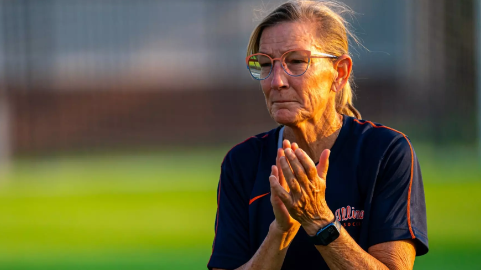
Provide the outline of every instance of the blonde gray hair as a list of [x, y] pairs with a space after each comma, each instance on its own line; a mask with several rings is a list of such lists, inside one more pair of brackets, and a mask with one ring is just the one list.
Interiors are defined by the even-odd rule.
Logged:
[[[344, 14], [353, 15], [353, 11], [345, 5], [334, 1], [297, 1], [290, 1], [281, 5], [267, 15], [262, 20], [253, 31], [250, 38], [247, 49], [247, 55], [258, 53], [261, 34], [265, 28], [284, 22], [306, 21], [315, 22], [319, 27], [318, 35], [319, 37], [319, 44], [325, 53], [331, 54], [336, 56], [349, 55], [349, 51], [348, 36], [356, 43], [361, 44], [355, 36], [349, 29], [349, 23], [342, 17]], [[336, 98], [336, 112], [347, 115], [360, 119], [361, 115], [353, 105], [352, 99], [354, 94], [351, 85], [355, 85], [354, 84], [352, 75], [347, 83], [341, 91], [337, 91]]]

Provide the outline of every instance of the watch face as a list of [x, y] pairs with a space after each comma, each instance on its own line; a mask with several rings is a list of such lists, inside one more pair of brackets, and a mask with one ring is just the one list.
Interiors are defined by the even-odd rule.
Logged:
[[326, 229], [321, 232], [321, 236], [323, 239], [325, 243], [324, 245], [326, 245], [337, 239], [339, 236], [339, 232], [335, 226], [334, 224], [330, 224]]
[[336, 223], [331, 223], [324, 228], [319, 231], [315, 236], [311, 237], [310, 238], [311, 242], [316, 245], [327, 245], [338, 238], [340, 234], [340, 233], [337, 227], [336, 228]]

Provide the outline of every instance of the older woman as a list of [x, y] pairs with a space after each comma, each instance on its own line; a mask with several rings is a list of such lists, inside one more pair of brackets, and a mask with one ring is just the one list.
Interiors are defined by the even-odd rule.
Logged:
[[424, 255], [428, 250], [428, 244], [424, 192], [419, 164], [409, 139], [402, 133], [391, 128], [360, 119], [360, 113], [352, 106], [352, 92], [349, 82], [353, 62], [348, 54], [348, 34], [345, 22], [339, 14], [349, 9], [335, 3], [326, 2], [296, 1], [283, 4], [266, 17], [253, 32], [249, 44], [246, 62], [251, 75], [260, 82], [270, 115], [281, 126], [268, 132], [254, 136], [235, 146], [224, 159], [218, 189], [218, 206], [212, 255], [208, 264], [211, 269], [412, 269], [416, 255]]

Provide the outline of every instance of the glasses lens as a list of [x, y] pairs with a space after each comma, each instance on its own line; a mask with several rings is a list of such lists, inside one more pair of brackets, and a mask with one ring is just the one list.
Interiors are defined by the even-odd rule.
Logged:
[[249, 70], [254, 78], [261, 80], [265, 79], [270, 73], [272, 64], [270, 58], [266, 56], [262, 55], [254, 55], [249, 58], [248, 63]]
[[309, 53], [305, 51], [294, 51], [287, 54], [286, 55], [284, 59], [284, 66], [287, 73], [294, 76], [298, 76], [301, 75], [306, 72], [307, 69], [309, 64]]

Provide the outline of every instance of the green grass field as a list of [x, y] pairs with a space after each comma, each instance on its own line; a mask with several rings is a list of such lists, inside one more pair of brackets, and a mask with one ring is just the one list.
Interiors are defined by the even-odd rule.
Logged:
[[[209, 258], [214, 231], [214, 222], [216, 207], [216, 189], [221, 161], [228, 147], [220, 147], [216, 149], [175, 149], [126, 155], [116, 154], [83, 154], [79, 155], [36, 158], [21, 158], [14, 160], [9, 174], [3, 177], [0, 183], [0, 269], [205, 269]], [[439, 150], [415, 145], [422, 167], [426, 191], [430, 245], [430, 253], [416, 259], [415, 269], [479, 269], [481, 264], [481, 212], [481, 170], [473, 150], [458, 148]]]

